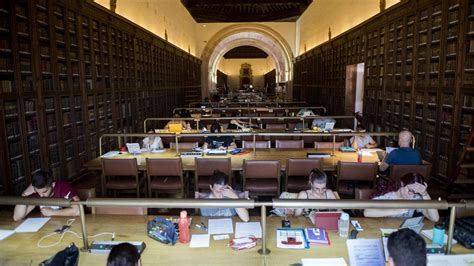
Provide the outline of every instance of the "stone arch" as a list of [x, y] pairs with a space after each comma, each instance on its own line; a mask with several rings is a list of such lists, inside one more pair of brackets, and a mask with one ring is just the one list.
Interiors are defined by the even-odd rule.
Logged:
[[[273, 58], [276, 68], [277, 78], [277, 82], [284, 81], [291, 81], [292, 73], [292, 62], [293, 54], [290, 47], [281, 35], [268, 26], [253, 24], [241, 24], [227, 27], [215, 34], [208, 42], [201, 56], [202, 63], [201, 74], [202, 95], [205, 97], [209, 95], [209, 90], [216, 87], [216, 81], [214, 76], [217, 71], [218, 64], [226, 52], [236, 47], [246, 45], [256, 47], [264, 51]], [[291, 84], [288, 84], [287, 95], [291, 96]]]

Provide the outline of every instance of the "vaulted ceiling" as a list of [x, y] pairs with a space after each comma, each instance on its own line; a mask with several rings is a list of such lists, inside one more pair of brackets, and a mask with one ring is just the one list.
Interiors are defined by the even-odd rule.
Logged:
[[312, 2], [312, 0], [181, 0], [181, 2], [194, 18], [196, 22], [200, 23], [219, 22], [267, 22], [271, 21], [282, 22], [295, 22]]
[[258, 48], [251, 46], [239, 46], [228, 51], [223, 57], [227, 59], [231, 59], [250, 58], [267, 58], [268, 54], [262, 50]]

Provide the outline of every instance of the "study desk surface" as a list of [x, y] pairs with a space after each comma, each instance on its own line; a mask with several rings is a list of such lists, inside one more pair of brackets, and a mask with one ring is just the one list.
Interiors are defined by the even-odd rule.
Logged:
[[[164, 245], [146, 236], [146, 222], [155, 217], [149, 216], [121, 216], [99, 215], [87, 215], [86, 219], [88, 234], [89, 236], [104, 232], [115, 232], [117, 241], [144, 241], [147, 246], [142, 256], [142, 265], [287, 265], [301, 262], [301, 258], [321, 258], [342, 257], [349, 263], [345, 238], [340, 238], [336, 231], [330, 231], [331, 245], [312, 245], [309, 249], [297, 250], [280, 249], [276, 248], [275, 230], [281, 226], [281, 217], [267, 217], [267, 246], [272, 252], [267, 255], [261, 255], [257, 252], [261, 247], [261, 241], [255, 248], [239, 251], [234, 251], [228, 247], [229, 240], [216, 241], [211, 238], [209, 248], [189, 248], [187, 244], [177, 243], [173, 246]], [[75, 242], [78, 247], [83, 247], [82, 240], [70, 234], [66, 234], [60, 244], [50, 248], [37, 248], [37, 242], [43, 237], [67, 222], [67, 217], [54, 217], [39, 231], [35, 233], [17, 233], [0, 242], [0, 265], [36, 265], [66, 247], [70, 242]], [[375, 219], [357, 218], [365, 231], [359, 233], [358, 238], [380, 238], [380, 227], [389, 228], [396, 228], [401, 224], [401, 219]], [[107, 255], [80, 252], [80, 265], [106, 265]], [[0, 213], [0, 229], [13, 229], [22, 222], [12, 222], [11, 213]], [[292, 228], [302, 228], [311, 226], [308, 219], [303, 217], [291, 218]], [[192, 234], [200, 234], [204, 232], [194, 226], [195, 223], [203, 222], [207, 225], [207, 218], [201, 217], [193, 217]], [[458, 253], [469, 253], [471, 252], [458, 244], [453, 246], [453, 252]], [[52, 244], [60, 239], [58, 234], [42, 242], [43, 245]], [[70, 230], [80, 234], [81, 229], [78, 217]], [[97, 240], [110, 240], [110, 235], [97, 237]], [[425, 222], [425, 228], [433, 228], [431, 223]], [[251, 221], [260, 221], [259, 217], [251, 217]], [[234, 222], [239, 220], [234, 217]], [[94, 239], [88, 239], [90, 243]]]
[[[247, 153], [232, 155], [228, 154], [223, 156], [210, 156], [206, 155], [201, 158], [222, 158], [231, 157], [232, 170], [237, 171], [243, 170], [242, 169], [243, 160], [280, 160], [282, 170], [284, 170], [286, 166], [286, 160], [289, 158], [307, 158], [307, 152], [322, 152], [330, 154], [332, 150], [330, 149], [277, 149], [271, 148], [273, 149], [258, 149], [255, 156], [249, 149]], [[335, 171], [338, 160], [349, 162], [357, 162], [357, 153], [353, 152], [344, 152], [336, 151], [334, 156], [327, 158], [323, 158], [323, 169], [326, 171]], [[176, 151], [167, 149], [165, 152], [159, 153], [144, 153], [136, 156], [140, 170], [145, 170], [145, 158], [177, 158]], [[182, 156], [183, 168], [186, 171], [194, 171], [195, 167], [195, 157], [189, 156]], [[100, 157], [87, 162], [84, 166], [89, 170], [101, 170]], [[375, 152], [370, 156], [363, 156], [363, 162], [379, 162], [378, 158]], [[134, 156], [128, 153], [124, 153], [113, 157], [118, 159], [123, 158], [133, 158]]]

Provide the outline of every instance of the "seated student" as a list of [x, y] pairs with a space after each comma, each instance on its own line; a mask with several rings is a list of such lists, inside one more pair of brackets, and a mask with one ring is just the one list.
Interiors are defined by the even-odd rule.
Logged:
[[[310, 173], [309, 177], [309, 181], [311, 188], [310, 190], [305, 190], [301, 191], [298, 195], [298, 199], [337, 199], [333, 191], [327, 188], [327, 176], [324, 172], [320, 170], [315, 168]], [[296, 208], [294, 214], [295, 216], [308, 215], [312, 210], [305, 209], [301, 208]]]
[[390, 165], [418, 165], [422, 164], [422, 159], [421, 155], [419, 151], [410, 147], [410, 143], [412, 142], [413, 136], [410, 131], [404, 130], [399, 133], [399, 138], [398, 140], [399, 148], [389, 153], [384, 159], [380, 165], [379, 168], [382, 172], [388, 169]]
[[[163, 149], [163, 144], [161, 138], [158, 136], [149, 136], [151, 137], [147, 137], [142, 140], [143, 144], [143, 147], [149, 151]], [[150, 133], [154, 133], [154, 130], [151, 130], [147, 132]]]
[[181, 116], [180, 112], [179, 111], [175, 111], [173, 117], [174, 119], [170, 121], [166, 124], [164, 128], [165, 130], [169, 130], [170, 126], [170, 124], [177, 124], [181, 123], [183, 129], [191, 129], [191, 128], [190, 124], [183, 120], [180, 120]]
[[114, 246], [111, 250], [107, 259], [107, 266], [140, 266], [141, 264], [140, 258], [140, 254], [136, 247], [129, 243], [125, 242]]
[[[47, 172], [41, 171], [32, 176], [32, 182], [21, 194], [22, 197], [32, 197], [67, 199], [71, 199], [75, 202], [80, 200], [76, 193], [72, 188], [70, 184], [64, 181], [57, 181], [53, 182], [51, 175]], [[79, 216], [79, 205], [73, 205], [67, 208], [62, 208], [55, 206], [40, 206], [41, 213], [45, 216]], [[35, 207], [34, 205], [15, 205], [13, 217], [14, 221], [19, 221], [28, 215]]]
[[[377, 200], [431, 200], [430, 196], [427, 191], [427, 185], [424, 181], [424, 177], [419, 174], [415, 173], [410, 173], [403, 176], [400, 183], [383, 187], [377, 191], [372, 199]], [[364, 217], [397, 217], [408, 218], [412, 217], [415, 211], [414, 209], [364, 209]], [[416, 211], [422, 213], [425, 217], [434, 222], [439, 221], [439, 214], [437, 209], [417, 209]]]
[[[215, 170], [210, 178], [210, 188], [211, 192], [203, 198], [216, 199], [222, 199], [226, 198], [233, 199], [237, 199], [239, 198], [236, 192], [228, 185], [228, 181], [229, 177], [225, 173]], [[249, 215], [247, 209], [243, 208], [201, 208], [201, 216], [233, 216], [237, 214], [241, 220], [245, 222], [249, 221]]]
[[407, 228], [403, 228], [390, 234], [388, 238], [387, 247], [389, 254], [388, 262], [390, 266], [423, 266], [427, 265], [426, 243], [421, 236], [412, 230]]
[[[237, 147], [235, 143], [233, 138], [230, 136], [207, 136], [203, 145], [203, 149], [234, 149]], [[223, 131], [221, 125], [218, 123], [220, 122], [216, 122], [212, 124], [211, 128], [211, 132], [214, 133], [219, 133]]]
[[315, 116], [314, 112], [311, 110], [306, 108], [302, 108], [298, 111], [297, 116]]
[[[350, 141], [351, 145], [354, 149], [371, 148], [375, 148], [378, 146], [376, 142], [372, 139], [370, 135], [356, 135], [352, 137], [351, 137]], [[356, 131], [359, 132], [366, 132], [366, 131], [365, 127], [360, 124], [356, 126]]]
[[247, 122], [242, 121], [237, 119], [232, 119], [227, 127], [227, 129], [242, 129], [251, 128], [252, 125]]

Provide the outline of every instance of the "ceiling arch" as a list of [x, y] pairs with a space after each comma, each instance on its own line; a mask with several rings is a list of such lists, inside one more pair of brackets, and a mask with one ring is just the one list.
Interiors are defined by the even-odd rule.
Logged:
[[253, 46], [266, 52], [274, 61], [276, 66], [277, 82], [290, 80], [292, 75], [292, 61], [293, 55], [291, 49], [284, 39], [276, 32], [269, 27], [262, 25], [244, 24], [246, 25], [234, 25], [227, 27], [220, 31], [211, 38], [204, 49], [201, 57], [202, 61], [202, 74], [201, 78], [202, 88], [202, 93], [203, 97], [208, 96], [210, 91], [216, 88], [216, 76], [218, 64], [226, 52], [234, 48], [241, 46]]

